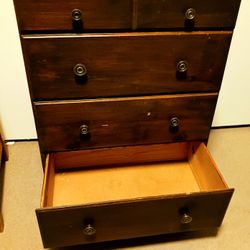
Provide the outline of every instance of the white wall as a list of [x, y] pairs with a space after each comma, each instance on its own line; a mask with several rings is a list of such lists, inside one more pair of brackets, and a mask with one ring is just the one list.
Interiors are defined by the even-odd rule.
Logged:
[[241, 0], [241, 5], [239, 14], [230, 49], [222, 85], [213, 122], [213, 126], [220, 126], [241, 125], [250, 124], [250, 27], [249, 29], [250, 21], [250, 0]]
[[[28, 90], [21, 50], [14, 10], [12, 0], [0, 1], [0, 93], [0, 122], [6, 139], [27, 139], [36, 138], [36, 134]], [[242, 0], [241, 8], [232, 42], [221, 91], [214, 119], [213, 126], [222, 126], [233, 125], [250, 124], [250, 62], [247, 61], [250, 59], [250, 31], [249, 27], [250, 19], [250, 0]]]
[[5, 139], [26, 139], [37, 138], [36, 134], [30, 99], [29, 96], [23, 61], [17, 27], [15, 14], [12, 0], [1, 0], [0, 3], [0, 121]]

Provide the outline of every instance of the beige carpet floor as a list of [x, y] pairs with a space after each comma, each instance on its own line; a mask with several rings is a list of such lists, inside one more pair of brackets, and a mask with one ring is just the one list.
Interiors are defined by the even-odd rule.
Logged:
[[[122, 241], [111, 243], [98, 245], [94, 247], [84, 246], [61, 248], [65, 250], [82, 249], [86, 250], [93, 249], [102, 250], [106, 249], [141, 250], [179, 250], [188, 249], [221, 250], [228, 249], [246, 250], [250, 249], [250, 127], [226, 129], [216, 129], [211, 131], [208, 146], [211, 153], [218, 165], [229, 186], [235, 188], [235, 192], [222, 226], [218, 231], [213, 230], [194, 233], [175, 234], [136, 240]], [[1, 171], [1, 185], [2, 207], [5, 223], [4, 233], [0, 233], [0, 250], [39, 250], [43, 248], [35, 215], [35, 209], [39, 207], [40, 195], [43, 175], [37, 142], [19, 142], [9, 146], [10, 159]]]

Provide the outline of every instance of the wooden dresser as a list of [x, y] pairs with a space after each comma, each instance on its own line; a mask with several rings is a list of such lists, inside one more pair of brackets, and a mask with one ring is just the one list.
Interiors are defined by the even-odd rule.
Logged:
[[53, 247], [100, 242], [176, 232], [196, 230], [220, 226], [233, 192], [227, 185], [211, 157], [205, 145], [207, 140], [222, 79], [233, 30], [241, 0], [97, 0], [14, 0], [39, 141], [45, 169], [41, 206], [36, 212], [44, 247]]

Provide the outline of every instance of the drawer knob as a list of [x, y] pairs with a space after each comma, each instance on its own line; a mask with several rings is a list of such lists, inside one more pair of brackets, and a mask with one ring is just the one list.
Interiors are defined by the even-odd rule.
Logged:
[[182, 74], [187, 72], [188, 68], [188, 64], [187, 61], [183, 60], [182, 60], [178, 62], [177, 65], [177, 71], [178, 73], [182, 73]]
[[174, 117], [172, 118], [171, 118], [170, 122], [170, 126], [173, 128], [178, 128], [180, 123], [180, 121], [178, 117]]
[[74, 9], [72, 12], [72, 20], [78, 22], [76, 21], [80, 21], [82, 18], [82, 14], [81, 10], [77, 9]]
[[89, 135], [89, 130], [88, 125], [84, 124], [85, 125], [81, 125], [80, 128], [80, 134], [81, 136], [85, 136]]
[[91, 236], [95, 235], [96, 231], [96, 229], [90, 224], [89, 224], [84, 228], [83, 233], [87, 236]]
[[191, 223], [193, 219], [192, 218], [191, 216], [185, 213], [182, 215], [181, 222], [183, 224], [187, 224]]
[[196, 16], [196, 10], [193, 8], [188, 8], [185, 13], [185, 16], [186, 20], [194, 20]]
[[85, 77], [87, 74], [87, 70], [85, 66], [86, 65], [80, 64], [76, 64], [73, 69], [74, 73], [76, 77]]
[[170, 124], [169, 129], [170, 133], [175, 134], [179, 131], [180, 119], [178, 117], [174, 117], [170, 119]]

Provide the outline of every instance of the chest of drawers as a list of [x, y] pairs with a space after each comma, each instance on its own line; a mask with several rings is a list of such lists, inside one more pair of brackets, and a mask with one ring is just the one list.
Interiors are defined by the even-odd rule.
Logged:
[[35, 0], [14, 0], [31, 96], [41, 152], [44, 162], [44, 181], [40, 208], [36, 212], [44, 247], [53, 247], [100, 242], [176, 232], [196, 230], [212, 227], [219, 227], [223, 219], [233, 191], [228, 187], [211, 157], [205, 145], [209, 132], [240, 2], [239, 0], [204, 1], [196, 0], [105, 0], [95, 1], [71, 0], [67, 1]]

